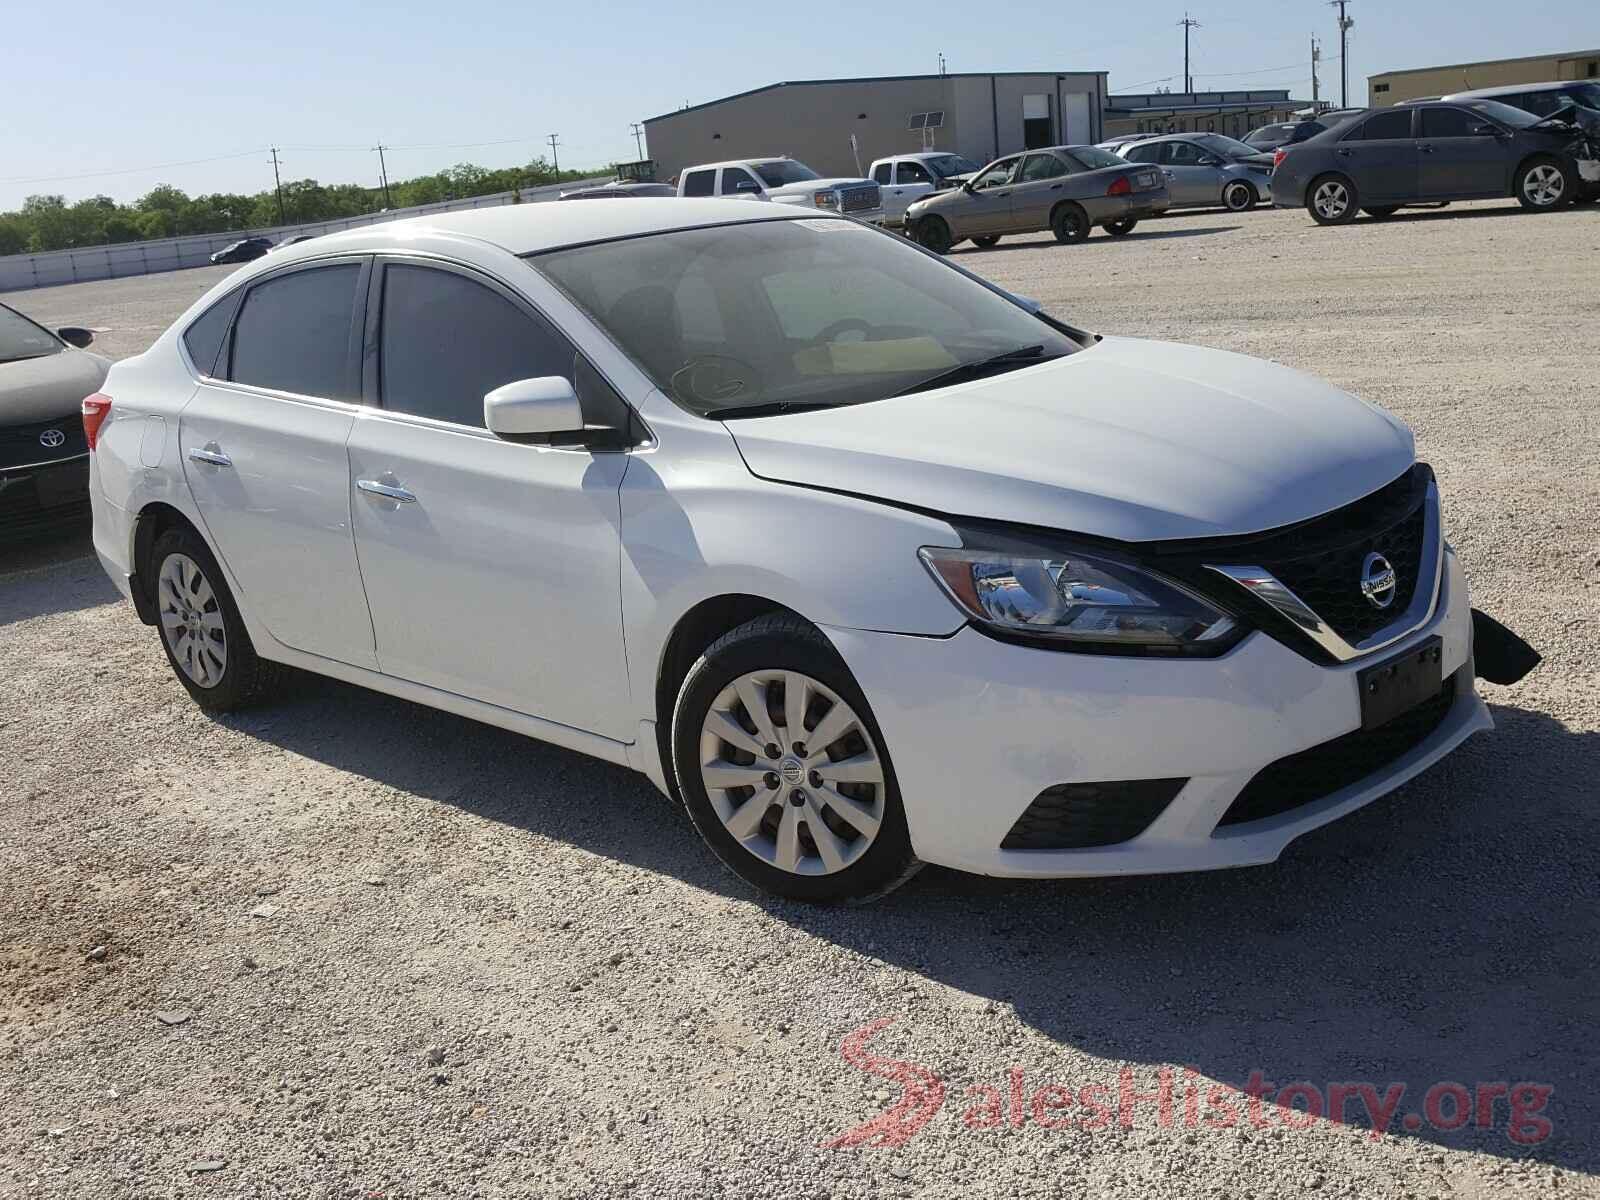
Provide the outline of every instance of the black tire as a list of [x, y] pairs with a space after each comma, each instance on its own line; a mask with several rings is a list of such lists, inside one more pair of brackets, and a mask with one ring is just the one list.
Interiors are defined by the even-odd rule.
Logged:
[[1393, 217], [1399, 210], [1399, 206], [1379, 206], [1377, 207], [1367, 207], [1362, 210], [1372, 219], [1383, 220]]
[[933, 253], [941, 255], [948, 254], [953, 244], [953, 239], [948, 225], [943, 218], [936, 216], [926, 216], [916, 223], [911, 233], [912, 239], [919, 245]]
[[1092, 226], [1084, 210], [1077, 203], [1067, 202], [1058, 206], [1051, 216], [1051, 229], [1057, 241], [1063, 244], [1081, 243], [1089, 237], [1092, 230]]
[[1577, 181], [1567, 164], [1552, 156], [1538, 154], [1518, 167], [1514, 183], [1514, 194], [1524, 209], [1539, 212], [1555, 211], [1567, 205], [1577, 193]]
[[1597, 191], [1578, 195], [1573, 199], [1572, 203], [1579, 206], [1586, 205], [1593, 205], [1600, 201], [1600, 191]]
[[1139, 223], [1137, 218], [1130, 218], [1110, 223], [1104, 226], [1108, 234], [1117, 237], [1124, 237], [1131, 233]]
[[1313, 180], [1306, 192], [1306, 208], [1314, 220], [1320, 225], [1341, 225], [1351, 222], [1360, 210], [1359, 193], [1353, 181], [1341, 174], [1331, 173], [1320, 176]]
[[1000, 241], [1001, 235], [985, 235], [971, 238], [974, 245], [982, 249], [988, 249], [993, 247]]
[[[677, 786], [693, 825], [724, 865], [745, 881], [770, 893], [815, 904], [863, 903], [880, 897], [909, 879], [921, 865], [912, 852], [904, 811], [888, 750], [864, 695], [833, 647], [819, 631], [793, 614], [768, 614], [738, 627], [714, 642], [690, 669], [677, 696], [672, 719], [672, 764]], [[828, 874], [802, 874], [788, 871], [758, 856], [729, 831], [710, 798], [700, 769], [705, 722], [719, 696], [743, 675], [767, 671], [800, 671], [850, 706], [869, 735], [883, 773], [881, 816], [875, 837], [853, 862]], [[742, 805], [760, 803], [763, 822], [782, 815], [786, 783], [780, 783], [772, 801], [753, 793]], [[810, 722], [809, 729], [819, 728], [820, 719]]]
[[[173, 671], [197, 705], [210, 713], [233, 712], [263, 701], [277, 689], [289, 668], [257, 657], [221, 569], [204, 541], [192, 529], [181, 525], [166, 530], [155, 541], [144, 569], [157, 615], [157, 633]], [[214, 630], [197, 637], [189, 627], [202, 627], [199, 621], [183, 624], [180, 608], [185, 602], [167, 587], [162, 577], [170, 561], [176, 569], [178, 555], [194, 565], [211, 600], [194, 610], [202, 616], [214, 614], [221, 619], [220, 640]], [[189, 656], [188, 649], [209, 643], [213, 649], [204, 662], [213, 679], [197, 680], [181, 659]], [[175, 622], [183, 628], [169, 632]]]
[[1223, 206], [1232, 212], [1246, 212], [1252, 210], [1259, 203], [1259, 197], [1254, 187], [1246, 181], [1235, 180], [1225, 186], [1222, 193]]

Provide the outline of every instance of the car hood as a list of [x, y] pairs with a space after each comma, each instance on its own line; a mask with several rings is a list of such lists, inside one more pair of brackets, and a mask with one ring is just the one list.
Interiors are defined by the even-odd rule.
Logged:
[[832, 177], [804, 181], [769, 189], [769, 193], [779, 195], [808, 194], [830, 187], [851, 186], [878, 186], [872, 180], [850, 177]]
[[1414, 462], [1413, 436], [1399, 420], [1323, 382], [1276, 364], [1225, 352], [1142, 340], [1109, 338], [1081, 354], [973, 383], [849, 407], [727, 422], [751, 472], [770, 480], [854, 494], [945, 514], [1010, 522], [1130, 541], [1149, 541], [1250, 533], [1310, 519], [1368, 494], [1395, 479]]
[[72, 350], [56, 354], [0, 364], [0, 426], [32, 423], [60, 418], [77, 418], [81, 410], [81, 401], [103, 384], [110, 362], [98, 355]]

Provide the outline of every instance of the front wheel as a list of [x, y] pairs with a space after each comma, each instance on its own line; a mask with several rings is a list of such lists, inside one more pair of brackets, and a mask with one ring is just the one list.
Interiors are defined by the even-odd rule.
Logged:
[[773, 614], [750, 621], [718, 639], [691, 668], [678, 694], [672, 725], [673, 769], [688, 813], [698, 831], [725, 866], [751, 884], [783, 897], [819, 903], [861, 902], [877, 898], [903, 883], [917, 869], [894, 772], [880, 731], [862, 692], [830, 643], [815, 628], [793, 615]]
[[1089, 237], [1092, 227], [1084, 210], [1075, 203], [1064, 203], [1052, 214], [1051, 229], [1058, 243], [1067, 244], [1080, 243]]
[[996, 245], [1000, 240], [1000, 235], [985, 235], [971, 238], [974, 245], [982, 249], [989, 249]]
[[1553, 211], [1570, 200], [1575, 191], [1566, 166], [1554, 158], [1542, 157], [1530, 161], [1518, 171], [1515, 194], [1523, 207], [1531, 211]]
[[917, 221], [912, 230], [912, 240], [924, 248], [935, 254], [946, 255], [952, 247], [953, 239], [948, 225], [941, 217], [929, 216]]
[[1225, 207], [1232, 212], [1244, 212], [1253, 209], [1259, 200], [1252, 185], [1242, 181], [1233, 181], [1224, 188], [1222, 199]]
[[1129, 218], [1110, 223], [1104, 227], [1109, 234], [1116, 237], [1124, 237], [1132, 232], [1139, 222], [1136, 218]]
[[1354, 219], [1359, 209], [1358, 194], [1354, 183], [1346, 177], [1338, 175], [1327, 175], [1314, 180], [1307, 194], [1307, 207], [1311, 216], [1318, 224], [1327, 225], [1345, 224]]
[[229, 712], [249, 706], [269, 695], [279, 681], [285, 668], [258, 658], [217, 562], [202, 539], [191, 530], [180, 526], [158, 536], [150, 554], [155, 604], [163, 647], [175, 674], [198, 706], [210, 712]]

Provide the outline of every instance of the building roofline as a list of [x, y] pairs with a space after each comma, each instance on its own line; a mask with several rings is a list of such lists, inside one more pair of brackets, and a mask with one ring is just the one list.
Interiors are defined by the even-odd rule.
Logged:
[[1008, 77], [1086, 75], [1108, 77], [1109, 71], [1055, 70], [1034, 71], [957, 72], [868, 77], [855, 77], [780, 81], [646, 118], [643, 123], [647, 125], [654, 122], [776, 89], [788, 87], [839, 85], [965, 78], [1001, 78]]
[[1369, 81], [1399, 74], [1410, 74], [1525, 62], [1553, 59], [1582, 58], [1592, 56], [1600, 57], [1600, 49], [1564, 51], [1497, 59], [1388, 70], [1367, 76]]

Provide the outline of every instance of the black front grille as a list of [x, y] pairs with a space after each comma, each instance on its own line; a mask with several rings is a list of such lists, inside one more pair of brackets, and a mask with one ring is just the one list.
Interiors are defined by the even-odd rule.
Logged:
[[1040, 850], [1077, 849], [1122, 843], [1144, 832], [1189, 780], [1181, 778], [1064, 784], [1056, 785], [1040, 793], [1005, 836], [1000, 848], [1007, 850]]
[[[1252, 622], [1320, 661], [1327, 658], [1299, 629], [1241, 588], [1208, 569], [1206, 564], [1259, 566], [1272, 573], [1348, 644], [1356, 645], [1397, 620], [1406, 611], [1419, 585], [1430, 588], [1437, 561], [1422, 562], [1427, 520], [1427, 494], [1434, 475], [1426, 464], [1418, 464], [1380, 489], [1340, 509], [1290, 527], [1246, 536], [1173, 542], [1151, 548], [1153, 562], [1236, 611], [1248, 614]], [[1390, 604], [1380, 609], [1367, 600], [1360, 587], [1368, 554], [1382, 555], [1396, 571], [1396, 592]]]
[[845, 212], [865, 211], [878, 207], [880, 202], [880, 189], [874, 185], [869, 187], [846, 188], [840, 190], [840, 211]]
[[65, 526], [88, 519], [91, 514], [90, 500], [86, 488], [60, 496], [51, 494], [49, 504], [42, 502], [38, 480], [33, 477], [0, 479], [0, 531], [0, 537], [8, 541], [56, 531]]
[[1220, 827], [1276, 816], [1319, 800], [1375, 774], [1431, 736], [1446, 717], [1456, 698], [1456, 678], [1450, 677], [1438, 694], [1371, 731], [1358, 730], [1278, 760], [1257, 773], [1240, 793], [1219, 822]]
[[[70, 412], [55, 420], [0, 427], [0, 468], [23, 466], [81, 455], [88, 452], [80, 414]], [[40, 440], [43, 435], [52, 442], [56, 433], [62, 436], [62, 443], [51, 447]]]

